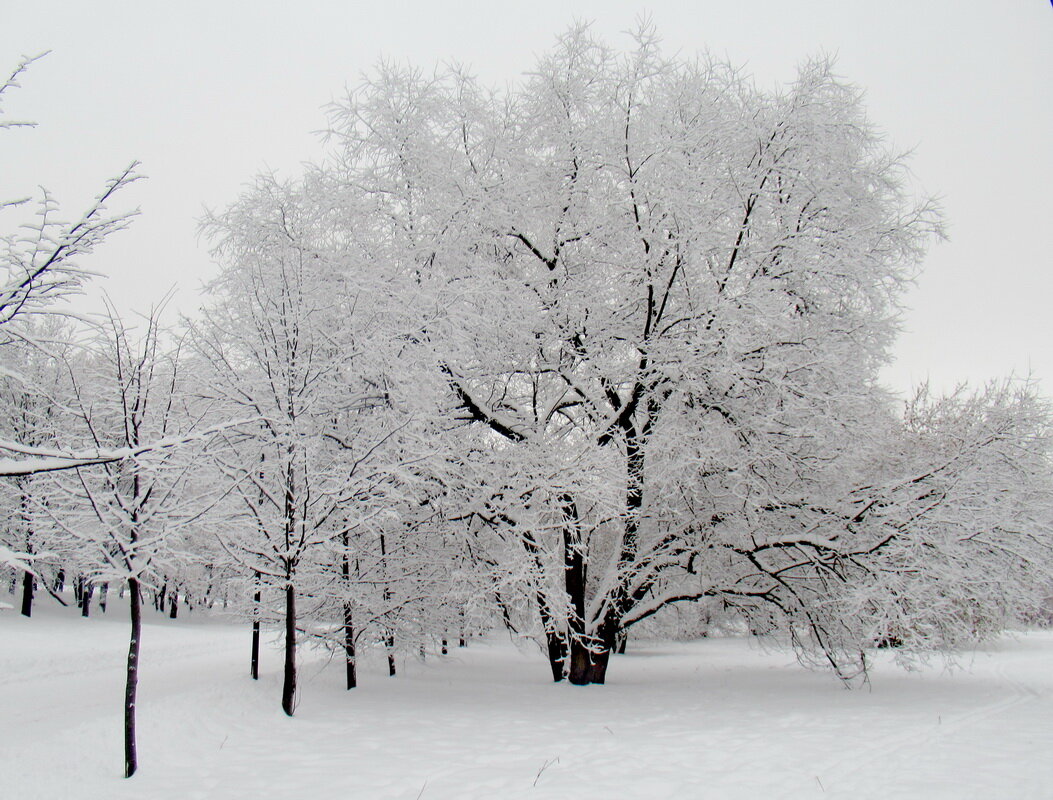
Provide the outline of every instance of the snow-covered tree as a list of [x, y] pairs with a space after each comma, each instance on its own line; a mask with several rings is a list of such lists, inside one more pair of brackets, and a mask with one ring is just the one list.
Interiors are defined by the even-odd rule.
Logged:
[[[66, 498], [50, 504], [47, 513], [79, 550], [81, 570], [89, 582], [127, 586], [131, 624], [125, 700], [125, 776], [130, 777], [137, 769], [135, 714], [141, 635], [141, 606], [144, 589], [161, 583], [171, 539], [203, 514], [217, 499], [217, 487], [202, 487], [190, 481], [211, 436], [194, 432], [201, 417], [192, 413], [179, 388], [179, 346], [167, 347], [158, 320], [160, 309], [155, 309], [139, 332], [128, 328], [113, 313], [71, 367], [73, 394], [70, 405], [96, 452], [123, 452], [131, 455], [86, 469], [59, 471], [53, 479]], [[180, 447], [158, 448], [147, 442], [180, 441]]]
[[221, 407], [258, 420], [250, 434], [240, 439], [218, 463], [242, 496], [246, 521], [223, 546], [262, 587], [264, 597], [280, 594], [285, 634], [285, 671], [282, 706], [289, 715], [294, 711], [296, 684], [297, 598], [325, 593], [319, 586], [326, 556], [333, 554], [333, 544], [377, 514], [376, 498], [388, 493], [390, 466], [383, 452], [406, 423], [393, 415], [386, 359], [389, 329], [384, 325], [384, 277], [342, 231], [328, 224], [333, 211], [327, 197], [263, 177], [235, 205], [206, 223], [223, 270], [210, 288], [213, 299], [195, 333], [196, 348], [208, 369], [209, 391]]
[[[913, 273], [924, 237], [939, 224], [931, 208], [906, 199], [903, 165], [884, 149], [863, 115], [857, 91], [837, 80], [824, 62], [806, 64], [791, 87], [763, 92], [721, 62], [666, 59], [646, 29], [628, 55], [611, 51], [581, 26], [566, 34], [523, 84], [503, 92], [488, 91], [456, 68], [433, 76], [386, 66], [332, 112], [346, 175], [375, 195], [390, 226], [395, 258], [438, 297], [447, 317], [426, 330], [458, 414], [486, 431], [489, 443], [472, 454], [516, 465], [489, 493], [508, 506], [497, 520], [516, 531], [537, 573], [537, 605], [548, 632], [555, 675], [566, 671], [574, 683], [603, 682], [608, 658], [626, 627], [672, 599], [659, 592], [660, 577], [709, 551], [698, 545], [731, 524], [719, 508], [759, 491], [769, 505], [799, 473], [810, 478], [830, 452], [808, 452], [817, 439], [842, 454], [865, 417], [893, 333], [898, 289]], [[696, 506], [690, 523], [670, 527], [662, 516], [688, 476], [686, 460], [700, 457], [700, 447], [718, 473], [742, 477], [731, 497]]]

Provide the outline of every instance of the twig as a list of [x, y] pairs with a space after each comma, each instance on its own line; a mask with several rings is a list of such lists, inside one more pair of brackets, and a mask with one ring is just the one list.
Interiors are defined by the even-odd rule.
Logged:
[[554, 763], [559, 763], [559, 758], [558, 756], [553, 759], [545, 762], [539, 770], [534, 780], [532, 785], [536, 787], [538, 781], [545, 770]]

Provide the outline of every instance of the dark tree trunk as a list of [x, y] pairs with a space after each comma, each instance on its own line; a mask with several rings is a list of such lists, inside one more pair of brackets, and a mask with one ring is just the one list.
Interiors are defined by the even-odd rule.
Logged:
[[576, 505], [572, 497], [565, 493], [561, 498], [563, 514], [563, 552], [565, 587], [570, 605], [570, 614], [568, 620], [568, 631], [570, 663], [568, 679], [574, 685], [584, 685], [589, 683], [591, 661], [585, 633], [585, 618], [586, 567]]
[[[563, 632], [556, 628], [555, 620], [551, 612], [548, 600], [539, 584], [535, 593], [541, 623], [546, 635], [547, 652], [550, 668], [555, 683], [563, 680], [567, 656], [567, 642]], [[525, 530], [522, 534], [522, 542], [526, 550], [532, 557], [537, 567], [539, 577], [544, 574], [544, 570], [540, 549], [532, 534]]]
[[89, 617], [90, 611], [90, 605], [94, 590], [94, 583], [86, 582], [82, 592], [81, 609], [81, 615], [86, 618]]
[[[384, 534], [380, 534], [379, 541], [381, 556], [381, 566], [384, 585], [383, 596], [385, 608], [390, 610], [391, 592], [387, 579], [388, 573], [386, 559], [386, 540]], [[394, 632], [390, 625], [390, 622], [386, 622], [387, 630], [387, 634], [385, 640], [389, 673], [389, 677], [396, 677], [396, 667], [394, 651]]]
[[557, 632], [546, 630], [547, 646], [547, 653], [551, 671], [554, 682], [561, 682], [564, 678], [564, 668], [567, 656], [567, 649], [566, 640]]
[[105, 613], [107, 608], [108, 582], [103, 582], [100, 587], [100, 592], [99, 605], [101, 612]]
[[[347, 595], [343, 604], [343, 624], [346, 683], [347, 690], [357, 687], [357, 677], [353, 619], [352, 615], [353, 609], [350, 598], [351, 582], [351, 570], [349, 548], [349, 536], [346, 526], [348, 520], [344, 520], [345, 527], [341, 535], [342, 552], [341, 563], [341, 571], [345, 591]], [[356, 561], [356, 575], [358, 569]]]
[[284, 676], [282, 698], [282, 707], [287, 716], [293, 716], [296, 690], [296, 620], [295, 597], [293, 586], [290, 582], [286, 587], [285, 632], [285, 649]]
[[357, 686], [356, 656], [351, 604], [347, 602], [344, 607], [344, 645], [346, 680], [346, 687], [349, 691]]
[[256, 588], [253, 597], [253, 614], [252, 629], [251, 650], [250, 673], [253, 680], [258, 680], [259, 676], [260, 629], [260, 615], [261, 593], [259, 586], [260, 575], [256, 572]]
[[589, 683], [601, 685], [605, 683], [605, 677], [611, 651], [610, 649], [604, 649], [592, 654], [592, 663], [589, 675]]
[[[24, 528], [26, 552], [30, 555], [34, 553], [32, 522], [29, 510], [29, 496], [25, 489], [28, 478], [18, 478], [18, 484], [21, 489], [21, 509], [20, 513], [22, 524]], [[31, 617], [35, 585], [35, 578], [30, 572], [26, 571], [23, 577], [23, 587], [21, 607], [21, 614], [27, 617]]]
[[135, 716], [141, 629], [140, 591], [138, 579], [129, 578], [131, 632], [127, 663], [124, 716], [125, 778], [131, 777], [137, 769], [137, 762], [135, 728]]
[[26, 571], [23, 576], [22, 589], [21, 614], [27, 617], [31, 617], [34, 594], [35, 580], [33, 575]]
[[177, 619], [178, 611], [178, 591], [173, 591], [170, 596], [169, 601], [169, 619]]
[[569, 682], [575, 685], [588, 685], [592, 679], [592, 657], [589, 649], [581, 637], [574, 637], [570, 642], [570, 661]]
[[619, 571], [622, 576], [612, 591], [607, 611], [595, 635], [589, 643], [589, 665], [586, 676], [579, 676], [580, 683], [604, 684], [611, 653], [619, 648], [619, 639], [622, 634], [621, 621], [630, 604], [629, 582], [631, 578], [631, 568], [637, 558], [637, 544], [643, 501], [643, 485], [645, 458], [643, 443], [648, 431], [647, 424], [642, 437], [630, 419], [624, 426], [627, 478], [624, 532], [618, 562]]

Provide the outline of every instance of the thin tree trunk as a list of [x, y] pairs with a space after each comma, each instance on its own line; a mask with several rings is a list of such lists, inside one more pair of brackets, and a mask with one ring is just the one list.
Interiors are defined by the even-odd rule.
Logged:
[[[382, 578], [384, 583], [383, 598], [386, 609], [390, 610], [391, 594], [390, 587], [387, 580], [386, 543], [384, 534], [380, 534], [379, 540], [381, 555], [381, 562]], [[389, 677], [396, 677], [396, 667], [394, 649], [394, 631], [390, 624], [390, 621], [386, 620], [387, 633], [385, 640], [389, 673]]]
[[137, 761], [135, 727], [135, 715], [141, 628], [140, 590], [138, 579], [129, 578], [131, 631], [127, 663], [124, 724], [125, 762], [125, 777], [129, 778], [137, 771]]
[[252, 629], [250, 675], [253, 680], [258, 680], [259, 676], [260, 629], [260, 616], [261, 590], [259, 585], [260, 577], [258, 571], [255, 575], [255, 582], [256, 586], [253, 598], [253, 614]]
[[293, 716], [294, 712], [296, 685], [296, 614], [294, 589], [290, 581], [286, 587], [286, 599], [285, 620], [286, 624], [285, 637], [285, 651], [284, 676], [282, 698], [282, 707], [287, 716]]
[[86, 618], [89, 617], [91, 600], [94, 592], [94, 583], [86, 582], [82, 592], [81, 609], [81, 615]]
[[346, 687], [349, 691], [357, 686], [356, 658], [351, 603], [344, 603], [344, 645], [346, 680]]
[[102, 613], [105, 613], [107, 608], [108, 586], [108, 582], [101, 583], [100, 591], [99, 606]]
[[[32, 522], [29, 510], [29, 496], [25, 490], [26, 478], [20, 478], [18, 484], [22, 487], [21, 498], [21, 513], [22, 523], [24, 527], [26, 551], [29, 555], [34, 552]], [[28, 571], [24, 573], [21, 612], [25, 617], [31, 617], [34, 596], [35, 580], [34, 576]]]
[[[341, 562], [341, 572], [344, 585], [345, 597], [343, 605], [343, 645], [345, 657], [346, 689], [350, 690], [357, 686], [357, 678], [353, 621], [353, 608], [350, 597], [351, 587], [351, 570], [349, 550], [349, 534], [347, 530], [347, 520], [344, 519], [344, 529], [341, 534], [342, 553]], [[356, 575], [359, 568], [356, 561]]]
[[34, 588], [35, 580], [33, 575], [26, 571], [23, 576], [22, 588], [21, 615], [31, 618], [34, 595]]
[[387, 652], [387, 658], [389, 673], [389, 677], [396, 677], [396, 665], [394, 651], [394, 638], [393, 634], [389, 634], [385, 641]]

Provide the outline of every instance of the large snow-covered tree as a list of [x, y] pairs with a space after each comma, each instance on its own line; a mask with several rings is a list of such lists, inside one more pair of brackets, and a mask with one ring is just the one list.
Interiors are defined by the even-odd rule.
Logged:
[[[787, 88], [763, 91], [725, 63], [665, 58], [650, 30], [641, 30], [631, 53], [615, 53], [579, 25], [566, 34], [520, 86], [491, 91], [458, 68], [430, 74], [386, 64], [332, 110], [331, 128], [338, 147], [331, 171], [375, 199], [375, 230], [385, 231], [384, 251], [418, 287], [443, 314], [420, 324], [453, 415], [479, 429], [462, 454], [490, 478], [466, 510], [519, 547], [493, 547], [489, 559], [535, 601], [554, 674], [578, 683], [603, 682], [609, 656], [628, 628], [676, 601], [714, 595], [749, 612], [763, 604], [806, 649], [821, 653], [840, 668], [859, 640], [860, 625], [843, 625], [855, 638], [834, 634], [842, 610], [823, 599], [857, 585], [842, 564], [888, 575], [888, 516], [899, 515], [901, 531], [891, 538], [922, 559], [932, 531], [915, 512], [909, 473], [883, 472], [882, 438], [902, 428], [877, 380], [893, 339], [901, 289], [915, 272], [926, 238], [940, 229], [933, 206], [912, 200], [904, 162], [886, 149], [864, 114], [858, 91], [836, 78], [827, 62], [807, 62]], [[879, 474], [893, 497], [878, 502], [867, 492]], [[982, 462], [991, 445], [977, 445], [968, 457]]]

